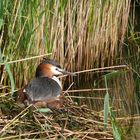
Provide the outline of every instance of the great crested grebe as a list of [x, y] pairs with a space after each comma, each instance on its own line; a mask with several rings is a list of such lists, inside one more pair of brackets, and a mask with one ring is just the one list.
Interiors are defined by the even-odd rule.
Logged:
[[36, 77], [31, 80], [20, 92], [18, 98], [21, 101], [27, 104], [33, 104], [38, 107], [44, 107], [46, 106], [52, 108], [60, 108], [63, 104], [62, 90], [62, 85], [60, 81], [56, 76], [64, 74], [69, 75], [75, 75], [75, 74], [64, 70], [61, 67], [58, 63], [50, 59], [43, 58], [43, 59], [36, 69]]

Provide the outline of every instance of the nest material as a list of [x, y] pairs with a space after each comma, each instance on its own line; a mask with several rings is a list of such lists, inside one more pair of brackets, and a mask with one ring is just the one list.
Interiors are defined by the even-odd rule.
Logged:
[[[94, 139], [92, 140], [101, 139], [101, 140], [108, 139], [113, 139], [112, 130], [109, 122], [106, 130], [104, 130], [103, 118], [102, 113], [89, 109], [87, 106], [80, 106], [72, 104], [67, 105], [61, 110], [53, 110], [50, 112], [43, 113], [39, 112], [31, 105], [25, 108], [22, 108], [11, 99], [11, 100], [4, 99], [2, 103], [3, 107], [1, 108], [0, 123], [0, 137], [7, 140], [7, 139], [22, 138], [28, 138], [30, 139], [35, 138], [56, 139], [72, 139], [70, 138], [77, 139]], [[9, 105], [10, 109], [8, 107]]]

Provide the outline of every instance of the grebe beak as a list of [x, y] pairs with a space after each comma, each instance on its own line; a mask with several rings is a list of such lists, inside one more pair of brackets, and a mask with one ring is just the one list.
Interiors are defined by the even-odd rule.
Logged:
[[76, 76], [76, 74], [75, 73], [69, 72], [63, 69], [58, 68], [57, 70], [63, 74], [63, 75], [67, 75]]

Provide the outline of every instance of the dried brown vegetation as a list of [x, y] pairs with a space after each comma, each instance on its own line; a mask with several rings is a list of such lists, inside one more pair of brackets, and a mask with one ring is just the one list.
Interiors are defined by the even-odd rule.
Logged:
[[[139, 32], [137, 32], [139, 21], [135, 19], [138, 17], [137, 10], [139, 3], [134, 1], [128, 0], [111, 1], [107, 0], [103, 1], [87, 0], [71, 0], [69, 1], [65, 0], [59, 1], [55, 0], [41, 1], [36, 0], [30, 1], [20, 1], [16, 0], [7, 2], [5, 1], [1, 2], [0, 31], [0, 43], [1, 47], [0, 52], [0, 96], [1, 118], [0, 122], [1, 134], [2, 139], [22, 138], [28, 136], [28, 138], [42, 137], [51, 138], [61, 137], [65, 139], [69, 138], [90, 139], [95, 139], [111, 137], [113, 135], [109, 126], [109, 132], [103, 131], [102, 126], [102, 118], [99, 114], [103, 108], [105, 94], [108, 90], [110, 97], [110, 106], [115, 113], [117, 117], [130, 117], [138, 115], [139, 107], [137, 94], [140, 90], [139, 83], [140, 76], [139, 75]], [[70, 118], [64, 114], [59, 113], [56, 115], [46, 115], [32, 111], [28, 108], [22, 109], [15, 103], [11, 100], [11, 87], [15, 87], [16, 90], [22, 87], [33, 77], [34, 77], [35, 69], [40, 60], [43, 56], [54, 58], [65, 68], [70, 71], [75, 71], [78, 77], [63, 79], [63, 83], [65, 80], [65, 88], [70, 85], [73, 80], [76, 85], [71, 85], [72, 91], [67, 94], [70, 99], [79, 104], [76, 106], [71, 106], [75, 110], [70, 114]], [[70, 128], [73, 123], [77, 124], [76, 129]], [[96, 119], [94, 110], [99, 111]], [[128, 119], [127, 123], [131, 126], [132, 122]], [[77, 106], [84, 105], [88, 106], [83, 108]], [[79, 110], [81, 116], [78, 116], [77, 110]], [[105, 84], [104, 76], [107, 80], [107, 84]], [[99, 125], [102, 129], [95, 129]], [[14, 86], [12, 83], [12, 76], [14, 81]], [[126, 128], [121, 134], [125, 133]], [[16, 114], [10, 115], [11, 112]], [[135, 24], [137, 28], [133, 28]], [[19, 127], [19, 131], [15, 131]], [[87, 110], [88, 114], [85, 113]]]

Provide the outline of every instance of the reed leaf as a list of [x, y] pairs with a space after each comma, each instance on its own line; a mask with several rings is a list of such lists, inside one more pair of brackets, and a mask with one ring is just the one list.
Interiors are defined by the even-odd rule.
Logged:
[[[106, 93], [104, 100], [104, 129], [106, 129], [107, 125], [108, 115], [110, 111], [109, 107], [110, 109], [109, 100], [109, 94], [107, 90]], [[107, 84], [107, 80], [105, 75], [105, 82], [106, 88], [108, 88]]]
[[6, 70], [9, 76], [11, 85], [11, 96], [15, 95], [14, 94], [14, 81], [13, 76], [11, 72], [9, 64], [8, 65], [6, 61], [4, 62]]

